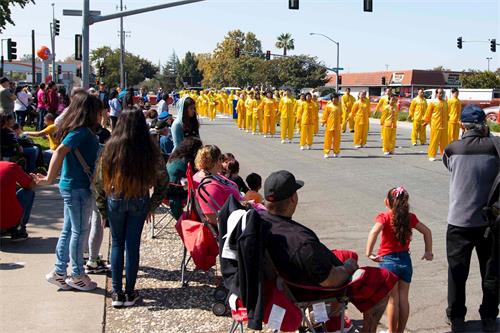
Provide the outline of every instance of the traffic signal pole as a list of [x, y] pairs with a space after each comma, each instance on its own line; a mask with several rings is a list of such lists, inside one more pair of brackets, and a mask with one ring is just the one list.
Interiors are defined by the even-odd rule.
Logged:
[[52, 61], [52, 81], [56, 82], [57, 84], [58, 80], [56, 78], [56, 73], [57, 75], [56, 68], [56, 62], [55, 41], [55, 5], [56, 4], [52, 3], [53, 15], [52, 23], [50, 25], [51, 41]]

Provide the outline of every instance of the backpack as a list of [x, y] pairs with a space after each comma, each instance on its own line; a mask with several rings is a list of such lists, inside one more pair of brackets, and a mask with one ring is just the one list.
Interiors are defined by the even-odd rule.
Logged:
[[[490, 229], [498, 226], [500, 221], [500, 161], [499, 164], [499, 171], [493, 183], [488, 196], [487, 205], [483, 209], [483, 213], [488, 222], [488, 228]], [[500, 138], [491, 138], [497, 152], [498, 157], [500, 160]]]

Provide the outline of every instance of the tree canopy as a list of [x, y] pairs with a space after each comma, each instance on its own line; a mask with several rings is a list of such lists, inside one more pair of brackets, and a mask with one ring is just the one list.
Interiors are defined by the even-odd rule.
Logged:
[[488, 89], [493, 88], [500, 88], [500, 76], [498, 72], [497, 73], [489, 71], [481, 71], [469, 70], [468, 73], [461, 75], [460, 79], [462, 83], [462, 87], [465, 88]]
[[286, 56], [287, 54], [287, 50], [294, 50], [294, 39], [293, 39], [291, 34], [289, 33], [282, 33], [281, 35], [277, 37], [277, 40], [275, 46], [279, 49], [283, 49], [283, 55]]
[[11, 14], [11, 8], [9, 7], [17, 5], [23, 8], [30, 3], [35, 3], [35, 1], [33, 0], [3, 0], [1, 1], [0, 2], [0, 33], [4, 30], [7, 24], [15, 25], [15, 24], [12, 19]]

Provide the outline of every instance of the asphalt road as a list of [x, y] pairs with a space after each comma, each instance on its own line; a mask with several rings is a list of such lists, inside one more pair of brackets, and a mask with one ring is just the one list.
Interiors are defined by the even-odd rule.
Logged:
[[[297, 137], [289, 144], [282, 145], [279, 138], [265, 138], [240, 132], [231, 120], [218, 118], [216, 122], [202, 120], [201, 135], [205, 144], [217, 144], [222, 151], [233, 153], [240, 163], [241, 175], [244, 179], [249, 172], [256, 172], [265, 179], [272, 171], [286, 169], [305, 182], [305, 187], [299, 191], [299, 205], [294, 219], [313, 229], [324, 243], [331, 248], [353, 249], [360, 254], [360, 266], [376, 265], [364, 257], [366, 239], [377, 213], [385, 210], [384, 199], [390, 187], [402, 185], [409, 191], [411, 209], [433, 232], [434, 261], [430, 262], [420, 260], [424, 250], [423, 238], [418, 232], [414, 233], [411, 245], [414, 273], [410, 293], [411, 312], [407, 328], [407, 332], [449, 332], [444, 320], [447, 294], [447, 267], [445, 250], [445, 235], [447, 222], [449, 183], [449, 175], [441, 161], [429, 162], [426, 154], [427, 146], [412, 147], [409, 140], [410, 132], [409, 128], [398, 128], [396, 154], [390, 157], [384, 157], [381, 149], [379, 126], [371, 123], [367, 148], [355, 150], [352, 143], [352, 133], [343, 134], [341, 158], [323, 160], [323, 132], [314, 138], [313, 150], [300, 151]], [[481, 300], [480, 277], [476, 258], [474, 255], [467, 288], [468, 328], [470, 332], [480, 331], [478, 308]], [[347, 312], [355, 319], [362, 319], [352, 305]], [[381, 327], [386, 326], [384, 316]]]

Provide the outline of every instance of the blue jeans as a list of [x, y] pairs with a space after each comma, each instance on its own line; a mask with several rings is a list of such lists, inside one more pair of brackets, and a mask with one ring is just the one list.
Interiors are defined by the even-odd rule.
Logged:
[[40, 150], [37, 146], [33, 146], [31, 147], [23, 147], [23, 155], [25, 156], [26, 160], [26, 171], [29, 173], [34, 172], [36, 168], [36, 164], [38, 156], [39, 152], [40, 154]]
[[65, 274], [67, 269], [68, 263], [71, 257], [72, 271], [72, 276], [78, 276], [85, 273], [83, 266], [84, 265], [83, 254], [84, 243], [87, 238], [89, 230], [89, 218], [92, 211], [92, 197], [90, 189], [71, 189], [73, 190], [59, 189], [64, 202], [64, 225], [57, 243], [56, 250], [56, 260], [55, 269], [57, 273]]
[[123, 291], [122, 280], [124, 261], [124, 253], [126, 250], [126, 265], [125, 269], [126, 277], [126, 293], [134, 292], [139, 264], [141, 235], [144, 223], [149, 211], [150, 204], [149, 197], [125, 200], [125, 199], [108, 198], [107, 203], [108, 221], [109, 221], [112, 238], [111, 259], [112, 287], [115, 292]]
[[412, 263], [410, 255], [408, 251], [401, 252], [394, 252], [383, 256], [382, 259], [384, 260], [379, 263], [379, 267], [385, 268], [390, 271], [397, 275], [400, 279], [407, 283], [411, 283], [412, 275], [413, 274]]
[[16, 120], [16, 121], [21, 127], [25, 125], [26, 119], [26, 117], [27, 111], [23, 110], [17, 110], [16, 112], [15, 110]]
[[44, 163], [48, 166], [50, 163], [50, 161], [54, 152], [55, 151], [48, 149], [50, 150], [45, 150], [42, 152], [43, 156]]
[[45, 126], [44, 123], [44, 118], [47, 112], [47, 110], [42, 108], [38, 108], [37, 110], [38, 114], [38, 123], [37, 130], [39, 131], [43, 130]]
[[16, 192], [17, 201], [18, 200], [23, 209], [23, 214], [22, 219], [20, 225], [20, 229], [24, 231], [26, 230], [26, 224], [28, 223], [30, 216], [35, 196], [35, 192], [31, 190], [22, 188]]

